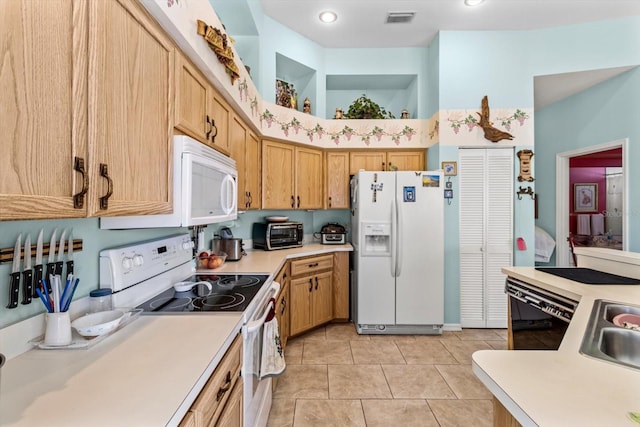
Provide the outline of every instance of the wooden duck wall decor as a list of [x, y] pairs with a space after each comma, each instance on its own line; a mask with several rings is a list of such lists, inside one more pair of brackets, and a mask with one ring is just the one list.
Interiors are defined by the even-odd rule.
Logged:
[[481, 113], [477, 113], [480, 117], [478, 124], [483, 130], [485, 139], [494, 142], [494, 143], [504, 139], [511, 140], [515, 138], [510, 133], [502, 131], [494, 127], [493, 128], [493, 123], [489, 120], [490, 116], [490, 111], [488, 101], [488, 97], [485, 95], [482, 100], [482, 108]]

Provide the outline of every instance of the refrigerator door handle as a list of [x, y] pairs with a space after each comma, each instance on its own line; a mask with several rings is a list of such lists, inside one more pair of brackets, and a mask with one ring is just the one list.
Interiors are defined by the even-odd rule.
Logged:
[[394, 197], [391, 204], [391, 261], [390, 265], [391, 269], [391, 276], [395, 278], [396, 276], [396, 260], [397, 243], [396, 239], [397, 233], [397, 213], [396, 198]]
[[[402, 239], [402, 235], [404, 228], [402, 220], [402, 204], [398, 200], [396, 203], [396, 217], [397, 223], [395, 236], [396, 248], [394, 252], [395, 253], [396, 261], [395, 269], [396, 273], [395, 277], [400, 277], [401, 273], [402, 259], [403, 252]], [[400, 197], [397, 194], [396, 197]]]

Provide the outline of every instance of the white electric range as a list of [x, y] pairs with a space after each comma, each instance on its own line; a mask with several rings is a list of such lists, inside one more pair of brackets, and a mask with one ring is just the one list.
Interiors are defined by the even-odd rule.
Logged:
[[131, 307], [142, 308], [145, 315], [172, 315], [200, 313], [204, 315], [211, 315], [214, 322], [215, 315], [230, 311], [243, 313], [243, 363], [242, 372], [244, 391], [244, 426], [266, 426], [271, 404], [271, 378], [260, 379], [259, 373], [262, 343], [262, 327], [273, 305], [281, 284], [272, 281], [267, 274], [219, 274], [213, 270], [210, 274], [196, 274], [194, 258], [193, 243], [189, 234], [180, 234], [104, 250], [100, 254], [100, 288], [112, 288], [113, 307]]

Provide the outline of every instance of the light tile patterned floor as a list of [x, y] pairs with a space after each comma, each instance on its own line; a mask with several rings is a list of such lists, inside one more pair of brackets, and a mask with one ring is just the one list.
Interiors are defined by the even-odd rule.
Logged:
[[471, 371], [471, 354], [480, 349], [506, 349], [506, 329], [465, 329], [459, 332], [446, 332], [439, 336], [411, 336], [357, 335], [353, 324], [343, 323], [319, 328], [289, 341], [285, 352], [287, 369], [279, 379], [273, 395], [273, 401], [268, 427], [369, 427], [386, 426], [421, 427], [492, 426], [492, 395]]

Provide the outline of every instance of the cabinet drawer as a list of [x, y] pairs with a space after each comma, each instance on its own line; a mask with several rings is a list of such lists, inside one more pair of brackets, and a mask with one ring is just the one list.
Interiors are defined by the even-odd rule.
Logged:
[[191, 408], [191, 412], [195, 415], [196, 421], [196, 425], [207, 425], [218, 416], [229, 397], [232, 388], [238, 379], [241, 366], [242, 356], [242, 340], [239, 334], [206, 384]]
[[294, 277], [302, 275], [312, 274], [318, 271], [329, 269], [333, 267], [333, 255], [326, 255], [295, 260], [291, 260], [291, 276]]

